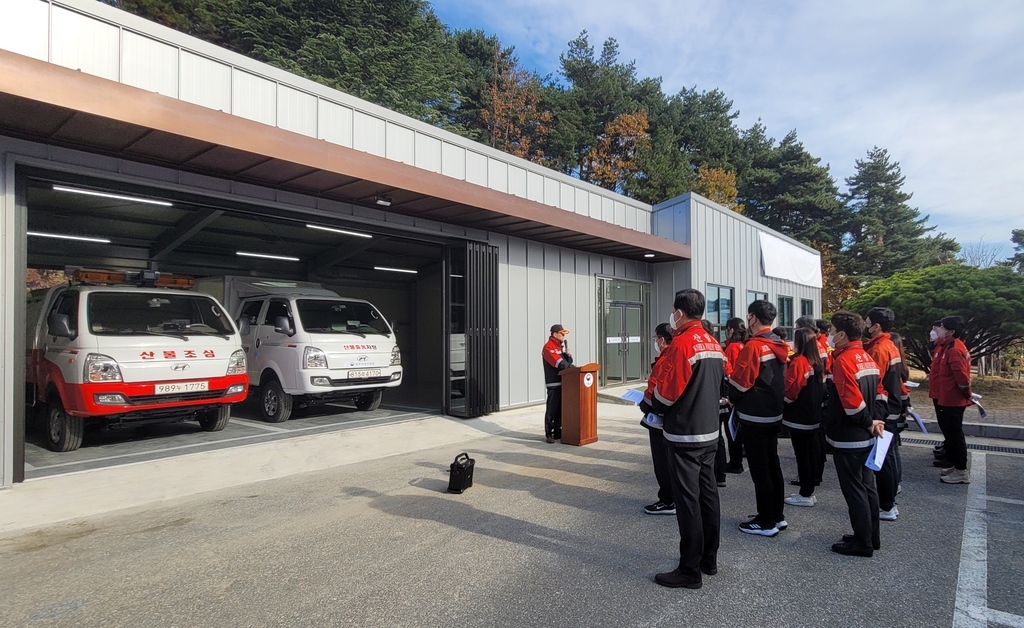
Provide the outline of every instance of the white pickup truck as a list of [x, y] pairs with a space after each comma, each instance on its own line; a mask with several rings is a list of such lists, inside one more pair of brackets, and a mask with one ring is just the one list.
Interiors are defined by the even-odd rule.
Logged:
[[44, 407], [47, 444], [52, 450], [63, 452], [79, 448], [86, 422], [99, 423], [108, 428], [129, 427], [150, 423], [197, 420], [205, 431], [223, 430], [230, 418], [230, 404], [244, 400], [247, 394], [246, 360], [238, 331], [219, 302], [209, 296], [161, 285], [189, 288], [192, 279], [162, 277], [152, 272], [148, 288], [127, 284], [128, 273], [104, 271], [77, 271], [71, 284], [30, 292], [27, 303], [26, 400], [29, 406]]
[[259, 407], [264, 421], [286, 422], [294, 407], [338, 401], [352, 402], [360, 410], [367, 411], [379, 408], [384, 389], [400, 386], [402, 378], [401, 354], [391, 325], [373, 304], [365, 300], [343, 297], [314, 283], [229, 276], [200, 280], [198, 289], [225, 299], [236, 319], [249, 323], [249, 333], [241, 336], [249, 367], [249, 383], [259, 389]]

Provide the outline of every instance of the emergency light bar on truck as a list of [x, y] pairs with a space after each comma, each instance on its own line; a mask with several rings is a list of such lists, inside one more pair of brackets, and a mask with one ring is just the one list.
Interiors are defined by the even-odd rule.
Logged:
[[141, 287], [161, 287], [191, 289], [195, 283], [194, 278], [186, 276], [166, 274], [151, 270], [129, 271], [115, 271], [86, 269], [78, 268], [72, 274], [71, 283], [81, 285], [131, 285]]

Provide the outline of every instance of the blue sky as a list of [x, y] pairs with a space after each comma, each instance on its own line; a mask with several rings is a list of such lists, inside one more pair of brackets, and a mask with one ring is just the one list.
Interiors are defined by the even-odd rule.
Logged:
[[544, 74], [558, 72], [558, 56], [581, 30], [586, 28], [597, 51], [608, 36], [618, 39], [622, 60], [636, 59], [639, 76], [661, 76], [665, 93], [674, 93], [685, 87], [723, 90], [740, 112], [739, 125], [747, 128], [759, 118], [777, 140], [795, 128], [808, 151], [829, 163], [839, 185], [854, 172], [854, 162], [875, 145], [886, 148], [902, 167], [911, 204], [932, 217], [930, 222], [963, 244], [980, 242], [1001, 247], [1003, 257], [1011, 255], [1010, 229], [1024, 227], [1024, 204], [1018, 196], [1024, 173], [1024, 3], [993, 1], [982, 3], [930, 1], [732, 1], [657, 0], [564, 2], [537, 0], [433, 0], [433, 6], [440, 19], [453, 28], [479, 28], [498, 35], [504, 45], [513, 45], [525, 66]]

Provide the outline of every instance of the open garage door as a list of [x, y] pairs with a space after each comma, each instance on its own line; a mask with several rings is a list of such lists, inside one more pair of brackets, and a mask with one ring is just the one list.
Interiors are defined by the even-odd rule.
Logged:
[[[18, 188], [27, 212], [26, 265], [31, 289], [63, 281], [66, 271], [78, 267], [168, 273], [195, 277], [207, 293], [222, 301], [229, 296], [218, 280], [227, 277], [262, 279], [276, 285], [316, 284], [339, 295], [371, 303], [395, 333], [404, 372], [400, 386], [385, 390], [379, 412], [371, 402], [321, 406], [298, 409], [286, 427], [276, 428], [263, 422], [253, 398], [232, 407], [232, 424], [256, 430], [251, 437], [280, 437], [279, 429], [321, 429], [333, 422], [362, 422], [412, 416], [425, 412], [442, 412], [469, 418], [497, 410], [497, 256], [494, 247], [377, 228], [339, 217], [306, 214], [295, 208], [280, 209], [28, 168], [18, 168]], [[193, 427], [147, 428], [141, 435], [86, 432], [82, 447], [111, 447], [119, 458], [134, 456], [135, 443], [146, 442], [145, 460], [159, 456], [153, 444], [163, 438], [187, 454]], [[40, 457], [51, 469], [67, 464], [65, 454], [46, 453]], [[460, 384], [437, 366], [447, 364], [463, 372]], [[79, 452], [67, 470], [85, 470], [89, 465]], [[240, 314], [241, 298], [224, 303], [233, 319]], [[29, 445], [41, 450], [39, 430], [28, 435]], [[263, 307], [261, 322], [274, 326], [270, 307]], [[53, 472], [33, 468], [29, 459], [29, 477], [40, 477]], [[367, 371], [366, 379], [377, 377], [374, 364]], [[372, 345], [353, 335], [353, 344]], [[249, 379], [257, 393], [261, 381]], [[462, 356], [453, 349], [462, 340]]]

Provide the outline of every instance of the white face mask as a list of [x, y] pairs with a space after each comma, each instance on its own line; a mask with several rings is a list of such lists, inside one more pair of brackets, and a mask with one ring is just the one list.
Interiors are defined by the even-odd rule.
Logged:
[[678, 329], [678, 321], [675, 311], [671, 315], [668, 324], [673, 331]]
[[937, 331], [933, 329], [930, 333], [929, 335], [931, 342], [936, 342], [939, 338], [938, 332]]
[[830, 334], [827, 338], [827, 342], [828, 346], [834, 349], [835, 347], [834, 340], [834, 336]]

